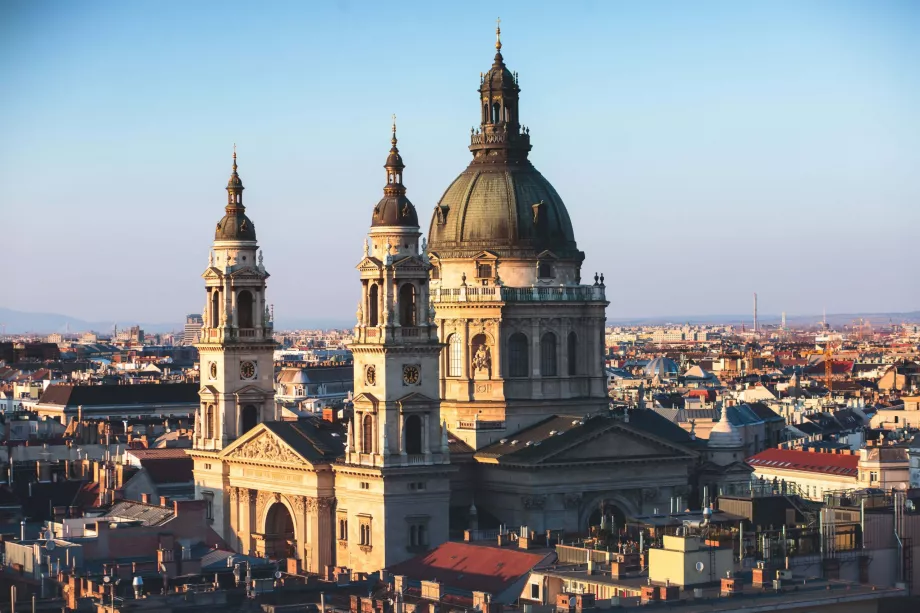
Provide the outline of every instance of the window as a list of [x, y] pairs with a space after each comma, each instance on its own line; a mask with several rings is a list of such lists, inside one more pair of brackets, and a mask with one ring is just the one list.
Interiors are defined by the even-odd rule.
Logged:
[[369, 482], [360, 482], [360, 489], [367, 490], [369, 490]]
[[416, 326], [415, 287], [410, 283], [405, 283], [400, 287], [399, 294], [399, 300], [400, 322], [402, 326]]
[[373, 418], [370, 414], [364, 416], [363, 421], [362, 436], [363, 434], [362, 447], [362, 453], [373, 453]]
[[371, 326], [378, 326], [379, 286], [376, 284], [371, 284], [368, 294], [367, 317], [367, 323]]
[[348, 541], [348, 527], [347, 516], [340, 515], [338, 519], [338, 539], [342, 541]]
[[417, 520], [411, 520], [409, 528], [409, 548], [423, 548], [428, 546], [427, 519]]
[[542, 337], [540, 345], [541, 353], [540, 372], [541, 376], [557, 376], [556, 334], [547, 331]]
[[259, 424], [258, 415], [258, 409], [253, 405], [247, 405], [243, 410], [241, 416], [242, 425], [241, 434], [244, 434]]
[[215, 428], [215, 422], [214, 405], [208, 405], [206, 412], [205, 434], [205, 438], [214, 438], [216, 433]]
[[439, 266], [435, 265], [433, 265], [430, 272], [430, 279], [435, 280], [441, 279], [440, 278], [440, 270]]
[[459, 334], [452, 334], [448, 340], [448, 365], [447, 363], [448, 376], [453, 377], [458, 377], [462, 376], [462, 342]]
[[870, 474], [870, 482], [874, 482], [878, 481], [878, 473], [875, 471], [871, 471]]
[[552, 270], [552, 264], [548, 261], [540, 261], [538, 264], [538, 278], [543, 279], [549, 279], [553, 277]]
[[202, 498], [206, 504], [206, 517], [210, 523], [214, 518], [213, 512], [214, 492], [202, 492]]
[[417, 415], [411, 415], [406, 418], [404, 425], [405, 435], [405, 450], [408, 455], [418, 455], [422, 453], [422, 425], [421, 418]]
[[367, 547], [373, 546], [372, 545], [371, 517], [360, 517], [359, 536], [359, 545]]
[[492, 278], [492, 265], [487, 263], [477, 263], [477, 278]]
[[525, 377], [529, 375], [528, 338], [522, 333], [518, 332], [511, 335], [508, 342], [509, 356], [508, 360], [509, 370], [509, 376], [514, 377]]
[[540, 596], [540, 588], [539, 584], [533, 583], [535, 584], [531, 584], [531, 599], [539, 600]]
[[253, 328], [253, 324], [254, 299], [251, 293], [247, 289], [238, 293], [237, 300], [238, 326], [241, 328]]
[[575, 376], [578, 372], [577, 337], [576, 333], [573, 331], [569, 333], [567, 342], [568, 372], [568, 376]]
[[209, 326], [215, 328], [220, 326], [220, 292], [217, 290], [213, 290], [211, 297], [211, 316], [209, 319]]

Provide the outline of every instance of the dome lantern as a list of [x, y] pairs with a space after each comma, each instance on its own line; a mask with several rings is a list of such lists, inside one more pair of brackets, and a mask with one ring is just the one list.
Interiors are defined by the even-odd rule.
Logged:
[[242, 195], [244, 188], [238, 172], [236, 146], [234, 143], [232, 170], [226, 189], [228, 194], [227, 204], [225, 208], [225, 216], [218, 222], [215, 233], [215, 241], [255, 241], [256, 237], [253, 222], [246, 216]]
[[418, 227], [418, 218], [416, 210], [406, 196], [406, 188], [402, 181], [405, 167], [397, 146], [396, 125], [396, 118], [393, 114], [391, 147], [384, 166], [387, 176], [387, 182], [384, 188], [384, 196], [374, 208], [371, 227], [390, 226]]

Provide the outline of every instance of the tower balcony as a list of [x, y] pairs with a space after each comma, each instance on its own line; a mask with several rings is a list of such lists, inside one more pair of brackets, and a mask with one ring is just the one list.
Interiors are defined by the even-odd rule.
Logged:
[[366, 343], [381, 344], [389, 342], [428, 344], [438, 339], [436, 326], [432, 325], [408, 326], [401, 326], [393, 324], [374, 326], [356, 326], [354, 335], [355, 343]]
[[486, 303], [564, 302], [606, 302], [605, 287], [601, 285], [578, 285], [576, 286], [542, 287], [508, 287], [504, 286], [492, 287], [463, 286], [456, 288], [434, 288], [431, 297], [433, 303], [461, 303], [465, 302]]
[[262, 327], [246, 328], [239, 328], [230, 326], [214, 328], [202, 328], [200, 334], [200, 343], [218, 344], [230, 342], [257, 342], [261, 343], [272, 339], [273, 329], [270, 324]]

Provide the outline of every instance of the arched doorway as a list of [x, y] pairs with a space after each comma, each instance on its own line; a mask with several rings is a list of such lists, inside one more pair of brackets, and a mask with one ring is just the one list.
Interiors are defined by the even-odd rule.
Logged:
[[241, 415], [241, 430], [240, 435], [244, 434], [259, 424], [258, 415], [258, 409], [253, 405], [246, 405], [243, 409]]
[[295, 530], [293, 518], [285, 505], [280, 502], [275, 502], [269, 509], [266, 516], [264, 535], [265, 541], [265, 556], [274, 559], [290, 558], [294, 557], [295, 545]]
[[422, 454], [422, 431], [421, 418], [416, 415], [410, 415], [405, 422], [405, 450], [408, 455], [415, 455]]
[[606, 499], [601, 499], [594, 506], [588, 515], [586, 528], [589, 534], [602, 540], [608, 540], [609, 545], [618, 541], [617, 535], [622, 532], [626, 525], [626, 515], [621, 506], [614, 501]]

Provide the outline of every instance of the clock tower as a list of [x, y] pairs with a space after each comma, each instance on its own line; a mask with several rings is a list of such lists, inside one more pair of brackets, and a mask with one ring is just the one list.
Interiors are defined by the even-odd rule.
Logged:
[[204, 273], [206, 300], [203, 312], [203, 323], [197, 345], [200, 367], [200, 403], [196, 414], [192, 455], [195, 461], [196, 498], [210, 499], [215, 529], [222, 535], [226, 534], [222, 509], [227, 476], [216, 458], [219, 451], [259, 423], [275, 419], [273, 353], [275, 346], [272, 336], [273, 326], [265, 295], [267, 274], [256, 239], [254, 224], [247, 216], [243, 202], [243, 185], [238, 173], [236, 154], [234, 149], [232, 171], [226, 190], [228, 197], [223, 218], [218, 222], [207, 268]]
[[448, 539], [449, 481], [450, 465], [446, 424], [441, 423], [439, 393], [439, 356], [442, 348], [430, 308], [428, 282], [430, 267], [419, 230], [418, 217], [402, 183], [404, 165], [397, 146], [395, 121], [391, 148], [385, 165], [387, 180], [383, 197], [374, 208], [371, 227], [360, 264], [361, 292], [351, 350], [354, 356], [354, 411], [348, 430], [344, 461], [335, 465], [337, 507], [336, 511], [337, 563], [359, 571], [372, 571], [389, 566], [442, 543]]

